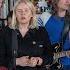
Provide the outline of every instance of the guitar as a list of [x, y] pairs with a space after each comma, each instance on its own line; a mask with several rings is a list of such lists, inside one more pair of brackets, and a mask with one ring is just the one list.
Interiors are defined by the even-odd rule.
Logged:
[[55, 48], [55, 52], [52, 53], [54, 54], [53, 57], [54, 60], [62, 57], [66, 56], [70, 57], [70, 50], [66, 51], [60, 51], [63, 49], [60, 48], [60, 44], [57, 43], [53, 46], [55, 46], [54, 50]]
[[52, 64], [50, 65], [46, 65], [46, 67], [48, 70], [52, 70], [53, 66], [55, 68], [53, 69], [59, 70], [61, 70], [59, 69], [63, 66], [58, 62], [58, 58], [66, 56], [68, 56], [69, 58], [70, 54], [70, 49], [69, 51], [65, 51], [54, 53], [53, 60]]
[[54, 58], [54, 60], [59, 58], [62, 57], [66, 56], [70, 57], [70, 49], [69, 51], [65, 51], [54, 53], [53, 60]]
[[[52, 70], [53, 67], [56, 67], [54, 69], [59, 70], [61, 69], [62, 65], [61, 65], [58, 60], [59, 58], [66, 56], [70, 57], [70, 50], [67, 51], [61, 51], [61, 49], [59, 49], [60, 48], [60, 45], [59, 44], [54, 44], [55, 48], [54, 48], [54, 52], [53, 53], [54, 55], [53, 55], [53, 61], [52, 64], [49, 65], [46, 65], [46, 67], [48, 70]], [[61, 51], [61, 52], [60, 51]]]

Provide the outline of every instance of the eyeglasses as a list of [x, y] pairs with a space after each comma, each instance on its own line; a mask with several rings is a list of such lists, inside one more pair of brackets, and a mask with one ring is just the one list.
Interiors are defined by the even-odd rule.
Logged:
[[18, 9], [15, 11], [20, 14], [24, 13], [28, 13], [30, 11], [27, 9], [24, 10]]

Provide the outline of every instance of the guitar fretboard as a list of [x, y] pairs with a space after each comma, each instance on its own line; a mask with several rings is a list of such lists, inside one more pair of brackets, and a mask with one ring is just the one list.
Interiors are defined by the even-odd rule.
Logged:
[[54, 57], [52, 58], [57, 59], [59, 58], [62, 57], [69, 55], [70, 55], [70, 51], [61, 51], [63, 52], [54, 53]]

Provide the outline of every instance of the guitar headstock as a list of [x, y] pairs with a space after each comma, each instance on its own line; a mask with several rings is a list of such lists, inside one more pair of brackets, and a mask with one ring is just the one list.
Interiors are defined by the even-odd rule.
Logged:
[[55, 53], [63, 51], [62, 50], [62, 49], [59, 43], [54, 43], [56, 44], [53, 44], [54, 51]]

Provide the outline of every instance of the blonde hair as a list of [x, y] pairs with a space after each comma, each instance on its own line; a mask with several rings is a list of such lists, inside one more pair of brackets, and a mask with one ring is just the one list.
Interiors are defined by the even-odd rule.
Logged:
[[33, 16], [30, 21], [29, 28], [36, 28], [37, 26], [37, 21], [36, 14], [36, 10], [34, 6], [31, 1], [27, 0], [18, 0], [15, 5], [13, 9], [12, 22], [10, 28], [14, 29], [18, 28], [18, 23], [16, 19], [16, 12], [15, 12], [18, 5], [23, 2], [24, 3], [29, 6], [29, 7], [31, 11]]

